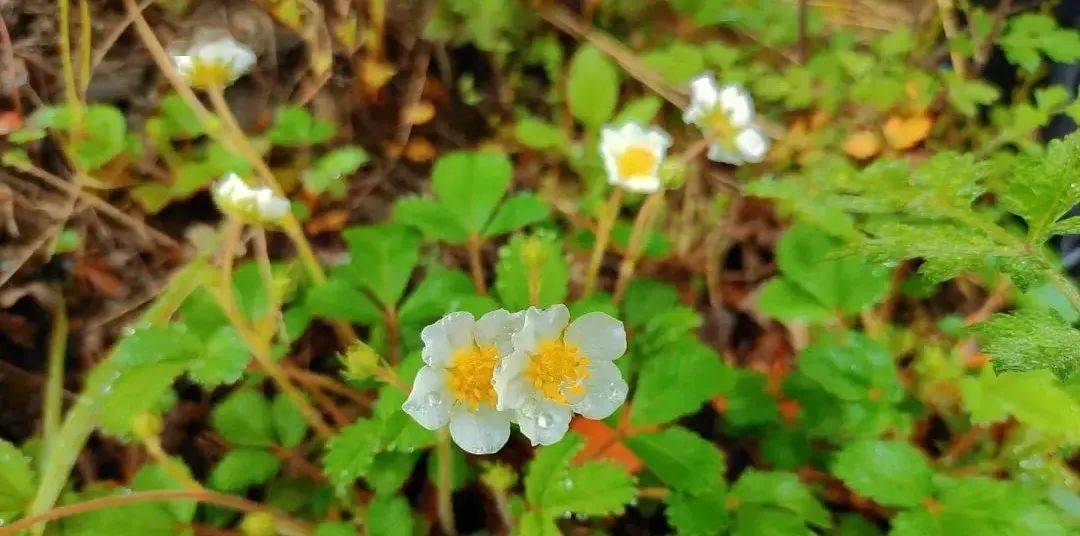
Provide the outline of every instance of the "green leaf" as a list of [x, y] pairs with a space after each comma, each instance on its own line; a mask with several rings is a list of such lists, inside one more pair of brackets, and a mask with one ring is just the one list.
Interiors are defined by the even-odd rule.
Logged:
[[0, 519], [9, 519], [22, 512], [29, 502], [35, 490], [34, 475], [30, 465], [30, 460], [13, 444], [0, 438]]
[[521, 518], [519, 522], [519, 536], [563, 536], [553, 517], [545, 515], [545, 513], [538, 510], [529, 510]]
[[142, 365], [124, 370], [101, 399], [102, 412], [100, 420], [101, 429], [112, 436], [125, 437], [130, 436], [133, 417], [140, 413], [158, 409], [175, 401], [175, 396], [171, 389], [176, 378], [180, 376], [187, 367], [187, 363], [180, 361], [165, 361], [156, 363]]
[[626, 505], [636, 497], [637, 493], [634, 480], [623, 467], [605, 461], [603, 462], [588, 462], [582, 465], [567, 468], [559, 480], [549, 487], [542, 497], [541, 504], [548, 515], [564, 515], [569, 512], [582, 515], [597, 516], [621, 513]]
[[598, 131], [612, 115], [616, 107], [619, 88], [619, 77], [617, 69], [608, 57], [593, 45], [584, 45], [579, 48], [571, 60], [567, 77], [567, 99], [571, 114], [592, 131]]
[[1021, 423], [1050, 437], [1061, 438], [1072, 443], [1080, 440], [1080, 402], [1046, 371], [1010, 372], [995, 375], [986, 369], [979, 377], [965, 377], [961, 384], [964, 403], [971, 413], [971, 420], [979, 425], [1002, 421], [1011, 416]]
[[275, 397], [271, 406], [272, 423], [279, 444], [288, 448], [298, 445], [306, 436], [309, 425], [308, 421], [298, 407], [284, 394], [279, 393]]
[[201, 344], [185, 325], [178, 323], [171, 323], [158, 326], [138, 328], [123, 337], [116, 345], [113, 358], [121, 369], [129, 369], [147, 365], [162, 363], [187, 363], [201, 351]]
[[392, 536], [412, 536], [414, 523], [411, 508], [408, 502], [401, 496], [377, 496], [368, 506], [366, 527], [369, 534], [374, 534]]
[[359, 536], [360, 532], [351, 524], [347, 522], [322, 522], [317, 525], [313, 536]]
[[[99, 509], [62, 519], [53, 526], [56, 533], [66, 536], [99, 536], [105, 534], [151, 536], [176, 536], [184, 524], [179, 524], [167, 504], [159, 503], [121, 504], [114, 507]], [[77, 495], [71, 494], [64, 496], [64, 502], [78, 503], [105, 497], [120, 497], [129, 491], [125, 489], [97, 484]]]
[[393, 494], [398, 492], [412, 473], [420, 456], [420, 452], [381, 452], [375, 456], [374, 460], [365, 478], [377, 495]]
[[658, 314], [677, 305], [679, 301], [677, 290], [673, 286], [654, 279], [641, 277], [632, 279], [625, 292], [623, 303], [624, 320], [628, 326], [638, 327], [643, 325]]
[[990, 321], [976, 325], [973, 329], [978, 336], [985, 352], [991, 356], [995, 371], [1002, 372], [1048, 369], [1063, 381], [1073, 378], [1080, 369], [1080, 331], [1067, 324], [1056, 312], [1048, 310], [1027, 309], [1011, 314], [997, 314]]
[[775, 507], [788, 510], [797, 515], [799, 519], [822, 528], [829, 528], [832, 524], [830, 514], [820, 503], [794, 473], [774, 471], [763, 471], [751, 468], [744, 472], [733, 486], [729, 494], [733, 498], [741, 505], [751, 504]]
[[188, 373], [189, 377], [203, 386], [210, 387], [222, 384], [231, 384], [240, 379], [252, 356], [246, 344], [235, 329], [230, 326], [221, 326], [213, 334], [207, 342], [205, 351], [191, 363]]
[[855, 492], [886, 506], [908, 507], [917, 505], [931, 495], [931, 481], [933, 473], [923, 454], [908, 443], [901, 441], [870, 440], [858, 440], [847, 445], [837, 454], [832, 467], [833, 473]]
[[[710, 349], [693, 339], [683, 339], [647, 361], [640, 372], [630, 418], [633, 424], [638, 425], [664, 423], [696, 410], [708, 399], [731, 385], [733, 380], [728, 369], [720, 362], [720, 357]], [[679, 385], [678, 389], [671, 388]]]
[[1050, 234], [1059, 235], [1071, 235], [1080, 234], [1080, 216], [1074, 216], [1057, 221], [1050, 227]]
[[506, 234], [532, 224], [545, 220], [550, 215], [550, 208], [546, 202], [531, 193], [523, 192], [507, 199], [500, 206], [482, 234], [488, 238]]
[[514, 131], [517, 139], [525, 146], [536, 150], [557, 149], [565, 149], [569, 144], [566, 134], [557, 126], [529, 115], [524, 115], [516, 122]]
[[724, 475], [726, 471], [725, 455], [710, 442], [683, 427], [675, 426], [658, 433], [642, 434], [627, 437], [623, 441], [662, 482], [674, 490], [694, 495], [704, 494], [725, 487]]
[[[512, 310], [524, 309], [531, 305], [542, 307], [564, 302], [567, 296], [569, 279], [569, 267], [564, 255], [562, 244], [553, 234], [541, 231], [529, 236], [519, 234], [512, 237], [509, 243], [499, 249], [499, 259], [495, 269], [495, 288], [500, 299], [506, 307]], [[533, 304], [530, 289], [535, 289], [536, 300]]]
[[161, 99], [160, 104], [161, 117], [166, 128], [168, 137], [174, 139], [184, 138], [188, 139], [204, 134], [203, 126], [198, 117], [182, 98], [175, 93], [170, 93]]
[[351, 259], [347, 267], [353, 282], [368, 289], [384, 306], [397, 305], [411, 277], [412, 272], [419, 259], [420, 237], [406, 227], [394, 223], [361, 227], [352, 227], [344, 231], [343, 235], [348, 245]]
[[327, 451], [322, 460], [324, 471], [332, 483], [337, 486], [346, 486], [350, 484], [357, 478], [364, 475], [370, 468], [380, 444], [379, 437], [379, 426], [371, 420], [365, 419], [358, 420], [342, 430], [327, 443]]
[[354, 146], [347, 146], [335, 149], [321, 156], [303, 176], [304, 186], [313, 193], [319, 193], [329, 191], [337, 195], [344, 194], [346, 185], [344, 181], [345, 177], [354, 173], [370, 159], [368, 154], [364, 149]]
[[480, 234], [492, 216], [497, 205], [508, 189], [513, 173], [512, 164], [506, 156], [497, 153], [457, 151], [440, 157], [435, 163], [432, 170], [432, 187], [439, 200], [456, 219], [463, 228], [470, 233]]
[[308, 110], [298, 107], [287, 106], [279, 109], [270, 128], [266, 134], [267, 139], [274, 144], [285, 146], [304, 146], [313, 145], [325, 142], [332, 138], [336, 130], [333, 122], [314, 118]]
[[816, 534], [804, 526], [803, 521], [796, 515], [786, 510], [775, 508], [756, 506], [747, 506], [737, 510], [732, 534], [736, 536], [781, 536], [804, 535], [810, 536]]
[[279, 459], [268, 451], [258, 448], [238, 448], [227, 453], [212, 470], [209, 476], [210, 487], [225, 492], [241, 492], [252, 486], [263, 484], [279, 472], [281, 464]]
[[215, 430], [233, 444], [241, 446], [267, 446], [275, 443], [271, 405], [260, 392], [250, 389], [243, 389], [234, 392], [214, 407], [211, 416], [211, 422]]
[[999, 44], [1003, 49], [1008, 60], [1029, 72], [1035, 72], [1042, 63], [1040, 52], [1058, 62], [1068, 63], [1080, 58], [1080, 32], [1070, 29], [1060, 28], [1053, 17], [1041, 13], [1025, 13], [1010, 19], [1006, 30], [999, 40]]
[[[174, 479], [163, 466], [158, 464], [148, 464], [142, 466], [132, 479], [132, 487], [135, 491], [180, 490], [184, 488], [184, 484]], [[184, 523], [190, 523], [194, 517], [197, 505], [195, 501], [178, 500], [162, 503], [172, 514], [177, 521]], [[190, 477], [190, 471], [180, 458], [171, 458], [172, 463]]]
[[543, 498], [559, 483], [559, 478], [574, 456], [584, 445], [582, 438], [576, 433], [571, 432], [566, 434], [563, 439], [554, 444], [537, 449], [535, 457], [530, 461], [525, 470], [524, 486], [525, 490], [524, 494], [527, 501], [532, 504], [543, 504]]
[[834, 312], [820, 302], [811, 294], [790, 279], [781, 276], [770, 279], [759, 291], [756, 301], [757, 308], [764, 314], [786, 323], [801, 322], [824, 322], [834, 317]]
[[902, 512], [892, 519], [892, 536], [946, 536], [956, 534], [988, 534], [1063, 535], [1071, 533], [1065, 527], [1057, 514], [1045, 504], [1040, 503], [1039, 494], [1016, 483], [980, 477], [954, 479], [942, 477], [935, 480], [935, 485], [938, 489], [932, 513], [923, 506]]
[[705, 70], [705, 59], [701, 48], [681, 41], [676, 41], [664, 47], [652, 50], [643, 57], [643, 61], [646, 66], [659, 72], [667, 83], [675, 85], [685, 85], [695, 76]]
[[72, 157], [79, 165], [90, 171], [96, 170], [109, 162], [123, 151], [125, 147], [127, 130], [126, 119], [121, 111], [110, 105], [91, 105], [84, 108], [81, 125], [75, 125], [75, 114], [66, 107], [60, 110], [56, 119], [56, 126], [67, 130], [71, 137], [69, 144]]
[[729, 511], [725, 502], [726, 494], [722, 488], [708, 491], [705, 495], [693, 495], [677, 492], [672, 493], [667, 499], [667, 507], [665, 513], [670, 524], [675, 527], [680, 535], [695, 536], [709, 536], [725, 534], [729, 524]]
[[398, 319], [404, 324], [425, 324], [438, 319], [448, 312], [460, 310], [460, 300], [475, 295], [475, 288], [469, 277], [459, 270], [450, 270], [437, 265], [431, 268], [424, 279], [403, 302], [398, 312]]
[[904, 392], [892, 357], [885, 348], [860, 333], [847, 333], [838, 341], [821, 340], [805, 348], [796, 359], [798, 369], [803, 375], [819, 384], [828, 392], [844, 401], [881, 401], [895, 403], [903, 398]]
[[445, 205], [433, 199], [416, 196], [403, 196], [394, 203], [393, 216], [394, 221], [416, 228], [428, 239], [438, 240], [454, 244], [465, 244], [470, 234]]
[[956, 110], [969, 117], [975, 116], [979, 105], [989, 105], [999, 100], [1000, 92], [996, 87], [980, 80], [971, 80], [961, 77], [953, 71], [948, 71], [945, 75], [949, 101]]
[[767, 380], [764, 374], [749, 370], [736, 368], [727, 370], [731, 378], [728, 384], [721, 392], [725, 401], [724, 417], [726, 422], [736, 428], [763, 426], [774, 426], [778, 424], [780, 419], [776, 398], [767, 392]]
[[1016, 159], [1010, 178], [994, 189], [999, 195], [1001, 204], [1011, 212], [1024, 218], [1028, 225], [1029, 244], [1038, 245], [1048, 239], [1055, 222], [1080, 201], [1080, 136], [1075, 135], [1051, 142], [1044, 153], [1037, 156], [1021, 156]]
[[663, 105], [662, 99], [653, 95], [647, 95], [630, 101], [622, 108], [611, 122], [616, 125], [624, 124], [630, 122], [636, 122], [642, 124], [648, 124], [652, 122]]
[[363, 292], [355, 288], [339, 276], [333, 275], [327, 281], [312, 288], [305, 299], [309, 311], [312, 315], [370, 325], [382, 320], [384, 314], [373, 301]]

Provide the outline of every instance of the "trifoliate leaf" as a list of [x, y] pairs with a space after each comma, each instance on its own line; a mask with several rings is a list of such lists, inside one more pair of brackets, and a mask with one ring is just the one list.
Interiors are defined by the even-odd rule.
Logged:
[[326, 318], [343, 320], [368, 325], [381, 321], [383, 313], [367, 294], [350, 284], [342, 275], [334, 274], [324, 282], [311, 288], [306, 298], [306, 304], [310, 314]]
[[858, 333], [848, 333], [839, 341], [822, 340], [807, 347], [799, 355], [796, 362], [799, 370], [803, 375], [819, 384], [831, 394], [844, 401], [881, 401], [891, 403], [899, 402], [904, 394], [892, 357], [883, 346]]
[[332, 483], [337, 486], [347, 486], [357, 478], [364, 475], [370, 467], [379, 448], [379, 429], [376, 423], [367, 419], [360, 419], [340, 431], [338, 435], [331, 439], [327, 445], [327, 451], [322, 460], [324, 471]]
[[1059, 27], [1056, 21], [1049, 15], [1041, 13], [1025, 13], [1010, 19], [1006, 31], [1000, 38], [999, 43], [1009, 61], [1018, 65], [1028, 72], [1035, 72], [1042, 62], [1040, 54], [1044, 54], [1058, 62], [1071, 62], [1080, 57], [1080, 34], [1074, 30]]
[[607, 461], [600, 461], [567, 468], [543, 495], [541, 505], [545, 512], [550, 515], [564, 515], [568, 513], [592, 516], [599, 516], [621, 513], [626, 505], [634, 499], [637, 494], [634, 480], [623, 467]]
[[724, 489], [715, 489], [703, 495], [693, 495], [677, 492], [672, 493], [667, 499], [666, 517], [671, 525], [678, 530], [678, 534], [690, 536], [709, 536], [725, 534], [729, 523], [729, 511], [725, 502], [726, 495]]
[[635, 278], [627, 285], [622, 306], [624, 313], [623, 319], [628, 326], [638, 327], [643, 325], [656, 315], [675, 306], [679, 301], [677, 290], [672, 286], [655, 279], [641, 277]]
[[432, 187], [438, 199], [468, 233], [480, 234], [492, 216], [498, 203], [506, 193], [513, 174], [512, 164], [506, 156], [497, 153], [457, 151], [443, 156], [436, 161], [432, 170]]
[[886, 506], [916, 506], [932, 494], [931, 481], [933, 473], [922, 453], [904, 441], [861, 440], [847, 445], [837, 454], [832, 467], [833, 473], [855, 492]]
[[484, 230], [483, 235], [488, 238], [505, 234], [544, 220], [550, 215], [550, 208], [546, 202], [531, 193], [525, 192], [513, 196], [505, 200], [500, 206]]
[[640, 434], [625, 438], [623, 442], [644, 462], [647, 468], [665, 484], [674, 490], [694, 495], [703, 494], [716, 490], [722, 490], [726, 485], [724, 477], [726, 466], [724, 454], [711, 443], [698, 435], [682, 427], [675, 426], [658, 433]]
[[291, 146], [303, 146], [319, 144], [329, 140], [334, 134], [336, 129], [333, 122], [313, 117], [309, 111], [303, 108], [290, 106], [279, 109], [269, 130], [266, 134], [267, 139], [276, 145]]
[[301, 411], [291, 399], [282, 393], [278, 393], [271, 404], [271, 412], [273, 427], [277, 441], [281, 445], [288, 448], [294, 447], [303, 440], [309, 427], [309, 423]]
[[469, 233], [450, 210], [442, 203], [434, 199], [416, 196], [405, 196], [400, 198], [394, 203], [393, 218], [395, 222], [411, 226], [422, 232], [426, 238], [443, 241], [453, 244], [464, 244], [468, 239]]
[[366, 527], [369, 534], [375, 534], [391, 536], [412, 536], [414, 522], [410, 505], [402, 496], [385, 495], [376, 497], [368, 506]]
[[460, 300], [475, 295], [475, 288], [469, 277], [459, 270], [451, 270], [437, 265], [427, 271], [426, 276], [404, 301], [398, 311], [398, 318], [404, 324], [427, 324], [450, 312], [461, 310]]
[[205, 351], [191, 363], [188, 372], [189, 377], [195, 381], [207, 387], [212, 387], [217, 385], [233, 383], [239, 380], [252, 357], [249, 349], [236, 330], [230, 326], [220, 326], [207, 341]]

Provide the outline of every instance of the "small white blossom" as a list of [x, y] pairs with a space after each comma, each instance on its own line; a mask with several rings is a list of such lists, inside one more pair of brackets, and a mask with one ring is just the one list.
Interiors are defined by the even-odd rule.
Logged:
[[752, 97], [741, 85], [735, 84], [718, 85], [712, 73], [703, 73], [694, 78], [690, 84], [691, 97], [690, 104], [682, 117], [687, 124], [694, 124], [707, 131], [715, 138], [708, 155], [711, 160], [736, 165], [761, 162], [769, 148], [769, 142], [755, 122], [755, 112]]
[[214, 200], [221, 210], [242, 221], [259, 224], [277, 222], [288, 213], [290, 206], [288, 200], [276, 195], [269, 187], [251, 187], [235, 173], [230, 173], [214, 187], [213, 194]]
[[256, 63], [256, 56], [251, 49], [224, 33], [204, 31], [195, 36], [190, 43], [170, 48], [170, 55], [178, 71], [188, 84], [196, 88], [205, 89], [211, 87], [226, 87], [248, 72]]
[[423, 344], [422, 357], [425, 364], [416, 375], [412, 390], [401, 408], [428, 430], [435, 430], [449, 424], [451, 439], [464, 450], [473, 454], [490, 454], [499, 451], [509, 438], [512, 413], [497, 408], [497, 397], [493, 384], [493, 374], [503, 358], [511, 350], [510, 335], [521, 326], [522, 314], [499, 309], [486, 314], [477, 320], [468, 312], [450, 313], [421, 331]]
[[609, 183], [632, 192], [649, 193], [657, 191], [661, 186], [661, 180], [659, 176], [660, 167], [672, 142], [670, 136], [660, 128], [644, 128], [637, 123], [631, 122], [618, 127], [607, 126], [601, 131], [600, 149]]
[[573, 412], [594, 420], [609, 417], [625, 400], [629, 388], [613, 361], [626, 352], [626, 334], [622, 323], [606, 314], [598, 312], [588, 313], [569, 323], [569, 312], [565, 305], [560, 304], [544, 309], [531, 308], [525, 312], [521, 328], [512, 337], [513, 350], [496, 370], [494, 386], [498, 397], [498, 409], [513, 411], [521, 431], [535, 445], [548, 445], [558, 441], [566, 434]]

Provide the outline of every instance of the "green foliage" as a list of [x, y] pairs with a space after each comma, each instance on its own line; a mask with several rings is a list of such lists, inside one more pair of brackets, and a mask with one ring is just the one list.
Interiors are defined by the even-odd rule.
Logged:
[[278, 111], [270, 128], [266, 134], [267, 139], [274, 144], [285, 146], [307, 146], [319, 144], [330, 140], [337, 129], [333, 122], [313, 117], [306, 109], [298, 107], [284, 107]]
[[273, 454], [264, 449], [244, 447], [229, 451], [214, 467], [210, 472], [209, 479], [210, 486], [218, 490], [228, 492], [241, 492], [250, 487], [262, 484], [277, 474], [281, 466], [281, 461]]
[[847, 486], [856, 492], [886, 506], [916, 506], [931, 495], [933, 473], [923, 454], [906, 442], [865, 439], [854, 442], [846, 446], [837, 454], [833, 464], [833, 473], [844, 481]]
[[550, 520], [568, 513], [591, 515], [604, 515], [621, 512], [626, 504], [636, 496], [633, 478], [621, 468], [606, 462], [589, 462], [579, 465], [570, 465], [571, 457], [580, 450], [583, 444], [581, 438], [575, 434], [569, 434], [558, 443], [541, 449], [526, 470], [525, 483], [525, 497], [530, 506], [542, 517]]
[[30, 465], [30, 461], [14, 444], [0, 439], [0, 520], [9, 520], [16, 515], [20, 514], [29, 501], [34, 490], [35, 478]]
[[240, 390], [234, 392], [215, 407], [211, 417], [213, 427], [226, 439], [237, 446], [266, 446], [274, 443], [273, 421], [270, 402], [259, 392], [252, 390]]
[[[708, 399], [732, 385], [732, 375], [714, 352], [700, 343], [691, 339], [683, 339], [648, 360], [640, 371], [635, 399], [631, 412], [631, 422], [637, 425], [664, 423], [696, 410]], [[680, 389], [672, 389], [676, 384]]]
[[495, 268], [496, 275], [495, 286], [500, 299], [509, 309], [520, 310], [532, 305], [544, 307], [565, 301], [568, 292], [569, 268], [564, 256], [561, 242], [550, 233], [540, 232], [530, 236], [514, 235], [509, 242], [499, 250], [499, 260]]
[[567, 76], [567, 100], [571, 114], [590, 130], [598, 131], [613, 114], [617, 104], [619, 77], [617, 69], [608, 57], [591, 44], [580, 47], [571, 59]]
[[412, 513], [409, 503], [400, 497], [381, 496], [376, 498], [370, 503], [367, 515], [367, 530], [372, 534], [383, 534], [391, 536], [409, 536], [413, 534], [413, 520]]
[[1063, 535], [1069, 533], [1058, 517], [1050, 508], [1040, 502], [1038, 495], [1016, 483], [997, 481], [982, 477], [952, 479], [938, 476], [935, 480], [936, 496], [932, 511], [922, 507], [900, 513], [894, 520], [892, 533], [903, 536], [910, 535], [941, 535], [963, 533], [1054, 534]]
[[1011, 314], [999, 314], [989, 321], [976, 326], [976, 331], [982, 342], [984, 350], [993, 358], [994, 367], [997, 372], [1026, 371], [1037, 369], [1049, 369], [1064, 382], [1080, 370], [1080, 331], [1067, 324], [1055, 312], [1027, 309]]
[[676, 426], [657, 433], [636, 435], [625, 440], [627, 445], [659, 479], [674, 490], [692, 495], [702, 495], [724, 487], [724, 477], [726, 470], [725, 455], [713, 445], [696, 434], [684, 428]]
[[343, 179], [352, 174], [369, 161], [370, 157], [361, 147], [347, 146], [334, 149], [318, 158], [310, 169], [303, 176], [304, 186], [313, 193], [328, 191], [339, 197], [345, 193], [346, 185]]
[[1070, 62], [1080, 58], [1080, 34], [1074, 30], [1060, 28], [1052, 17], [1045, 14], [1025, 13], [1010, 20], [1006, 31], [1002, 37], [1000, 43], [1009, 61], [1032, 73], [1043, 63], [1039, 54], [1044, 54], [1055, 61], [1062, 62]]

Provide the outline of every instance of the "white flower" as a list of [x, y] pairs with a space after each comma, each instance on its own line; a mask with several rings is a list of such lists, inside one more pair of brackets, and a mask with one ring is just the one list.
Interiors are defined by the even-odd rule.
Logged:
[[646, 129], [637, 123], [631, 122], [618, 127], [605, 127], [601, 132], [600, 150], [604, 163], [609, 183], [633, 192], [648, 193], [657, 191], [661, 186], [659, 171], [667, 150], [672, 144], [670, 136], [660, 128], [652, 128]]
[[214, 200], [223, 211], [240, 220], [252, 223], [263, 223], [276, 222], [286, 215], [290, 208], [288, 200], [274, 194], [270, 188], [266, 187], [252, 188], [242, 179], [234, 173], [230, 173], [212, 189]]
[[202, 31], [188, 44], [171, 48], [170, 55], [178, 71], [191, 86], [204, 89], [213, 86], [224, 87], [232, 83], [251, 69], [257, 60], [253, 51], [227, 34], [220, 32]]
[[497, 409], [497, 399], [492, 376], [502, 357], [509, 353], [511, 334], [521, 326], [522, 313], [511, 313], [502, 309], [486, 313], [478, 321], [468, 312], [450, 313], [422, 330], [421, 337], [424, 344], [422, 355], [425, 364], [416, 375], [412, 390], [401, 408], [428, 430], [436, 430], [448, 424], [452, 440], [464, 450], [473, 454], [490, 454], [499, 451], [509, 438], [512, 413]]
[[560, 304], [544, 309], [531, 308], [525, 312], [522, 327], [512, 336], [513, 350], [496, 370], [494, 386], [498, 397], [498, 409], [512, 410], [522, 432], [535, 445], [547, 445], [559, 441], [567, 431], [572, 414], [577, 413], [591, 419], [602, 419], [611, 415], [625, 400], [628, 387], [614, 361], [626, 351], [626, 334], [622, 323], [606, 314], [598, 312], [587, 313], [568, 325], [569, 312], [565, 305]]
[[683, 117], [684, 121], [689, 124], [695, 124], [715, 137], [715, 141], [709, 150], [709, 159], [716, 161], [737, 165], [760, 162], [764, 158], [769, 146], [769, 142], [754, 121], [755, 113], [752, 97], [741, 85], [735, 84], [718, 85], [712, 73], [703, 73], [694, 78], [690, 83], [691, 101]]

